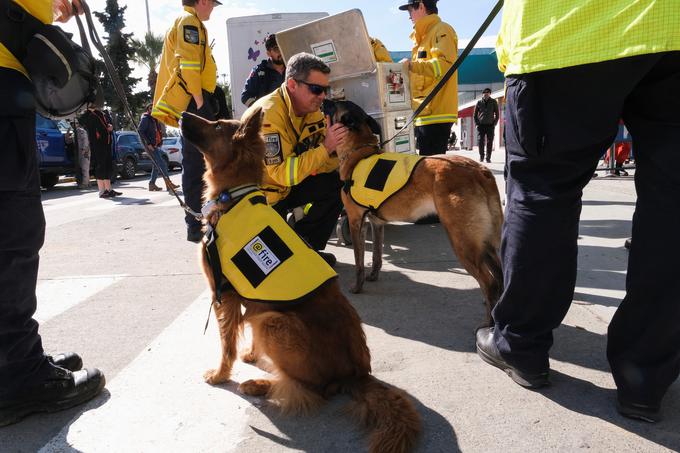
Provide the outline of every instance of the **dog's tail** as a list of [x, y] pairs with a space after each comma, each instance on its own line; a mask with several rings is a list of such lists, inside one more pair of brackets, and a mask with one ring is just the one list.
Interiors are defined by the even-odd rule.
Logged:
[[354, 382], [349, 388], [353, 401], [351, 411], [364, 427], [370, 429], [370, 453], [405, 453], [413, 450], [421, 430], [421, 419], [411, 399], [403, 390], [391, 387], [368, 374]]
[[493, 277], [488, 289], [489, 309], [491, 311], [499, 299], [503, 290], [504, 285], [504, 281], [501, 263], [495, 246], [487, 242], [484, 249], [483, 262], [486, 269]]

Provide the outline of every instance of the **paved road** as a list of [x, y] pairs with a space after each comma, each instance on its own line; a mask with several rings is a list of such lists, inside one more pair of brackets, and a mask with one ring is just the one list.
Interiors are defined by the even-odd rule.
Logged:
[[[79, 191], [70, 183], [43, 194], [48, 233], [41, 257], [38, 312], [45, 349], [50, 353], [75, 349], [89, 365], [101, 367], [109, 380], [105, 392], [88, 405], [56, 414], [34, 416], [17, 425], [0, 429], [0, 452], [229, 452], [342, 452], [366, 451], [366, 436], [341, 413], [346, 400], [336, 398], [314, 417], [284, 418], [264, 402], [238, 394], [235, 383], [212, 387], [202, 382], [202, 373], [217, 364], [219, 349], [214, 319], [202, 334], [209, 307], [204, 281], [197, 268], [197, 247], [185, 241], [181, 209], [167, 193], [146, 191], [147, 178], [137, 178], [116, 187], [125, 194], [117, 200], [100, 200], [94, 191]], [[372, 353], [374, 373], [381, 379], [405, 389], [414, 397], [426, 425], [419, 452], [557, 451], [680, 451], [680, 383], [672, 386], [663, 409], [666, 420], [654, 426], [622, 419], [613, 408], [614, 388], [605, 357], [606, 326], [623, 295], [627, 255], [622, 242], [629, 235], [635, 195], [631, 178], [594, 179], [585, 191], [580, 243], [579, 272], [575, 301], [562, 327], [556, 332], [551, 364], [553, 386], [540, 392], [529, 392], [512, 383], [503, 373], [482, 363], [475, 353], [473, 329], [483, 318], [482, 296], [473, 279], [461, 268], [438, 225], [397, 225], [386, 228], [385, 266], [379, 282], [365, 284], [365, 294], [349, 297], [362, 317]], [[347, 289], [352, 275], [353, 252], [332, 242], [327, 248], [338, 256], [341, 285]], [[267, 374], [263, 369], [238, 363], [234, 377], [235, 382]], [[502, 163], [498, 151], [491, 166], [502, 184]], [[473, 158], [476, 152], [462, 152]]]

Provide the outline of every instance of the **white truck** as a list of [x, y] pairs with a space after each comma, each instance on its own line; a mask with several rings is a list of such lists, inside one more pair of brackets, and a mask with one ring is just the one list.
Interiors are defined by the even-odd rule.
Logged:
[[234, 118], [239, 119], [247, 108], [241, 101], [241, 92], [252, 69], [263, 59], [267, 58], [264, 40], [269, 34], [293, 27], [324, 17], [329, 15], [324, 12], [313, 12], [309, 13], [279, 13], [228, 18], [226, 22], [229, 57], [229, 74]]

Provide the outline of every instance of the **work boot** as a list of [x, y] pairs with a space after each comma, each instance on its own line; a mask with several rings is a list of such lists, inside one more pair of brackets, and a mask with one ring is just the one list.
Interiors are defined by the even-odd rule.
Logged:
[[149, 191], [162, 191], [162, 188], [158, 186], [154, 183], [149, 183]]
[[90, 400], [100, 393], [105, 385], [105, 378], [102, 372], [96, 368], [81, 370], [73, 372], [47, 361], [45, 367], [43, 378], [33, 382], [25, 383], [18, 388], [10, 390], [9, 392], [0, 394], [0, 427], [16, 423], [28, 415], [41, 412], [56, 412], [76, 406]]
[[68, 353], [63, 353], [52, 356], [47, 356], [48, 361], [56, 366], [61, 367], [73, 372], [82, 369], [83, 363], [81, 357], [77, 353], [71, 352], [66, 352]]
[[167, 180], [169, 181], [166, 184], [166, 189], [169, 193], [171, 190], [175, 190], [176, 191], [180, 186], [181, 185], [175, 184], [171, 181]]
[[329, 266], [334, 267], [337, 261], [336, 257], [331, 253], [329, 252], [317, 251], [317, 252], [326, 262]]

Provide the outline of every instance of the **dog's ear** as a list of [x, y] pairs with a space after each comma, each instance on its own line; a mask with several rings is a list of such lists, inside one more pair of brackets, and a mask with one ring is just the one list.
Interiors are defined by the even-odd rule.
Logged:
[[340, 123], [341, 123], [349, 129], [352, 130], [357, 130], [358, 126], [357, 118], [350, 112], [346, 112], [344, 113], [343, 113], [340, 119]]
[[380, 136], [380, 137], [382, 141], [382, 130], [380, 124], [372, 117], [367, 114], [366, 113], [365, 121], [368, 126], [373, 133], [374, 134]]
[[252, 137], [258, 135], [260, 131], [262, 123], [262, 118], [263, 116], [261, 107], [257, 107], [245, 118], [244, 118], [235, 135], [239, 135], [245, 137]]

